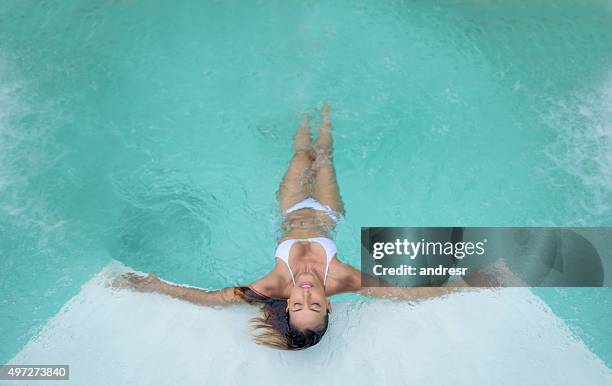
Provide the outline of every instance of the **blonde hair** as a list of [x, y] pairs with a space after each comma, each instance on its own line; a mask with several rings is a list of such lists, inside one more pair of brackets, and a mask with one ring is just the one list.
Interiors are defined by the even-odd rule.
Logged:
[[270, 347], [283, 350], [301, 350], [315, 345], [323, 338], [328, 326], [328, 313], [326, 313], [322, 326], [316, 330], [308, 329], [301, 331], [291, 327], [287, 310], [287, 300], [271, 298], [260, 294], [248, 287], [234, 287], [234, 294], [249, 304], [259, 305], [263, 316], [253, 318], [250, 322], [251, 326], [255, 332], [253, 339], [256, 343]]

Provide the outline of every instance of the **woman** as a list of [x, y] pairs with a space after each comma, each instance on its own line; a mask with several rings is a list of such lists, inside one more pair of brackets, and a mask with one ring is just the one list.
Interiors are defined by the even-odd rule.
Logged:
[[[246, 303], [260, 306], [263, 316], [254, 319], [254, 327], [261, 331], [255, 338], [256, 342], [277, 348], [290, 350], [303, 349], [317, 344], [326, 332], [332, 307], [329, 296], [347, 292], [357, 292], [365, 295], [407, 299], [416, 299], [444, 294], [453, 291], [452, 287], [420, 288], [361, 288], [361, 272], [338, 260], [336, 247], [331, 238], [337, 221], [345, 213], [332, 162], [332, 128], [329, 115], [329, 106], [325, 104], [322, 111], [322, 120], [317, 139], [313, 146], [311, 142], [308, 114], [305, 116], [294, 137], [294, 155], [280, 185], [277, 195], [283, 217], [282, 232], [275, 253], [275, 267], [266, 276], [243, 287], [230, 287], [215, 291], [207, 291], [196, 288], [173, 285], [160, 280], [152, 273], [145, 277], [131, 273], [124, 275], [118, 285], [132, 287], [142, 291], [158, 292], [203, 305], [225, 305], [239, 303]], [[458, 281], [454, 286], [462, 286], [464, 282]]]

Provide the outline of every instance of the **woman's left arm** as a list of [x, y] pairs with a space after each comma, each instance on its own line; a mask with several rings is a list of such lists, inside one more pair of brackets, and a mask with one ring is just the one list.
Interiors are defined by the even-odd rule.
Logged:
[[200, 305], [226, 305], [240, 303], [244, 302], [243, 299], [235, 295], [234, 287], [227, 287], [220, 290], [212, 291], [207, 291], [202, 289], [177, 285], [168, 283], [159, 279], [155, 274], [151, 272], [146, 277], [133, 273], [129, 273], [122, 275], [113, 282], [112, 286], [117, 288], [132, 288], [142, 292], [154, 292], [159, 293]]

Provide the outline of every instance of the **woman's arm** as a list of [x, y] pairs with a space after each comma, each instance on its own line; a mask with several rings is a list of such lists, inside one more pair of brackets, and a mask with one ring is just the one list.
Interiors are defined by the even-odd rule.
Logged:
[[379, 297], [400, 300], [421, 300], [445, 295], [465, 290], [469, 285], [462, 280], [457, 280], [446, 283], [446, 285], [441, 287], [414, 287], [410, 288], [390, 287], [366, 287], [356, 291], [360, 294], [372, 297]]
[[419, 300], [441, 296], [467, 289], [470, 285], [462, 279], [448, 282], [441, 287], [416, 287], [406, 288], [396, 287], [379, 278], [367, 275], [362, 275], [362, 272], [348, 264], [341, 263], [338, 270], [340, 273], [338, 278], [330, 286], [330, 294], [336, 294], [350, 292], [355, 292], [365, 296], [386, 298], [400, 300]]
[[360, 271], [354, 269], [355, 276], [359, 274], [358, 279], [360, 283], [359, 287], [355, 292], [365, 296], [385, 298], [399, 300], [420, 300], [432, 298], [467, 290], [471, 287], [467, 282], [461, 279], [449, 281], [439, 287], [429, 287], [421, 286], [406, 288], [393, 286], [381, 279], [367, 275], [365, 277], [365, 282], [367, 286], [363, 287], [362, 276]]
[[227, 287], [220, 290], [212, 291], [208, 291], [197, 288], [180, 286], [168, 283], [159, 279], [155, 274], [151, 272], [146, 277], [133, 273], [129, 273], [122, 275], [113, 282], [113, 287], [120, 288], [132, 288], [142, 292], [154, 292], [159, 293], [200, 305], [226, 305], [244, 302], [241, 298], [235, 295], [233, 287]]

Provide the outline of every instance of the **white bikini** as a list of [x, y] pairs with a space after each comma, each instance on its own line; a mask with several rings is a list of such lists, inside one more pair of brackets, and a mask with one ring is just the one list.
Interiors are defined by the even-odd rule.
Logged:
[[275, 256], [285, 262], [289, 270], [294, 286], [296, 285], [295, 279], [289, 263], [289, 257], [291, 248], [295, 243], [305, 241], [319, 243], [324, 249], [326, 253], [326, 264], [323, 283], [325, 285], [330, 263], [333, 258], [337, 253], [337, 249], [334, 242], [331, 239], [323, 237], [314, 237], [316, 238], [298, 239], [289, 239], [282, 242], [276, 248]]
[[[289, 258], [291, 247], [297, 242], [306, 241], [319, 243], [324, 249], [326, 253], [326, 264], [323, 283], [325, 285], [330, 263], [333, 258], [337, 253], [337, 249], [335, 243], [331, 239], [323, 237], [313, 237], [315, 238], [299, 239], [289, 239], [282, 242], [276, 248], [275, 256], [285, 262], [289, 270], [294, 286], [296, 285], [294, 276], [289, 263]], [[300, 209], [309, 208], [326, 213], [334, 222], [338, 222], [338, 215], [331, 207], [322, 204], [312, 197], [307, 197], [286, 210], [284, 214], [287, 214]]]
[[287, 214], [300, 209], [307, 208], [311, 208], [318, 211], [321, 211], [327, 214], [334, 222], [338, 222], [338, 215], [331, 207], [322, 204], [317, 200], [311, 197], [307, 197], [307, 198], [297, 203], [291, 207], [287, 209], [285, 213]]

